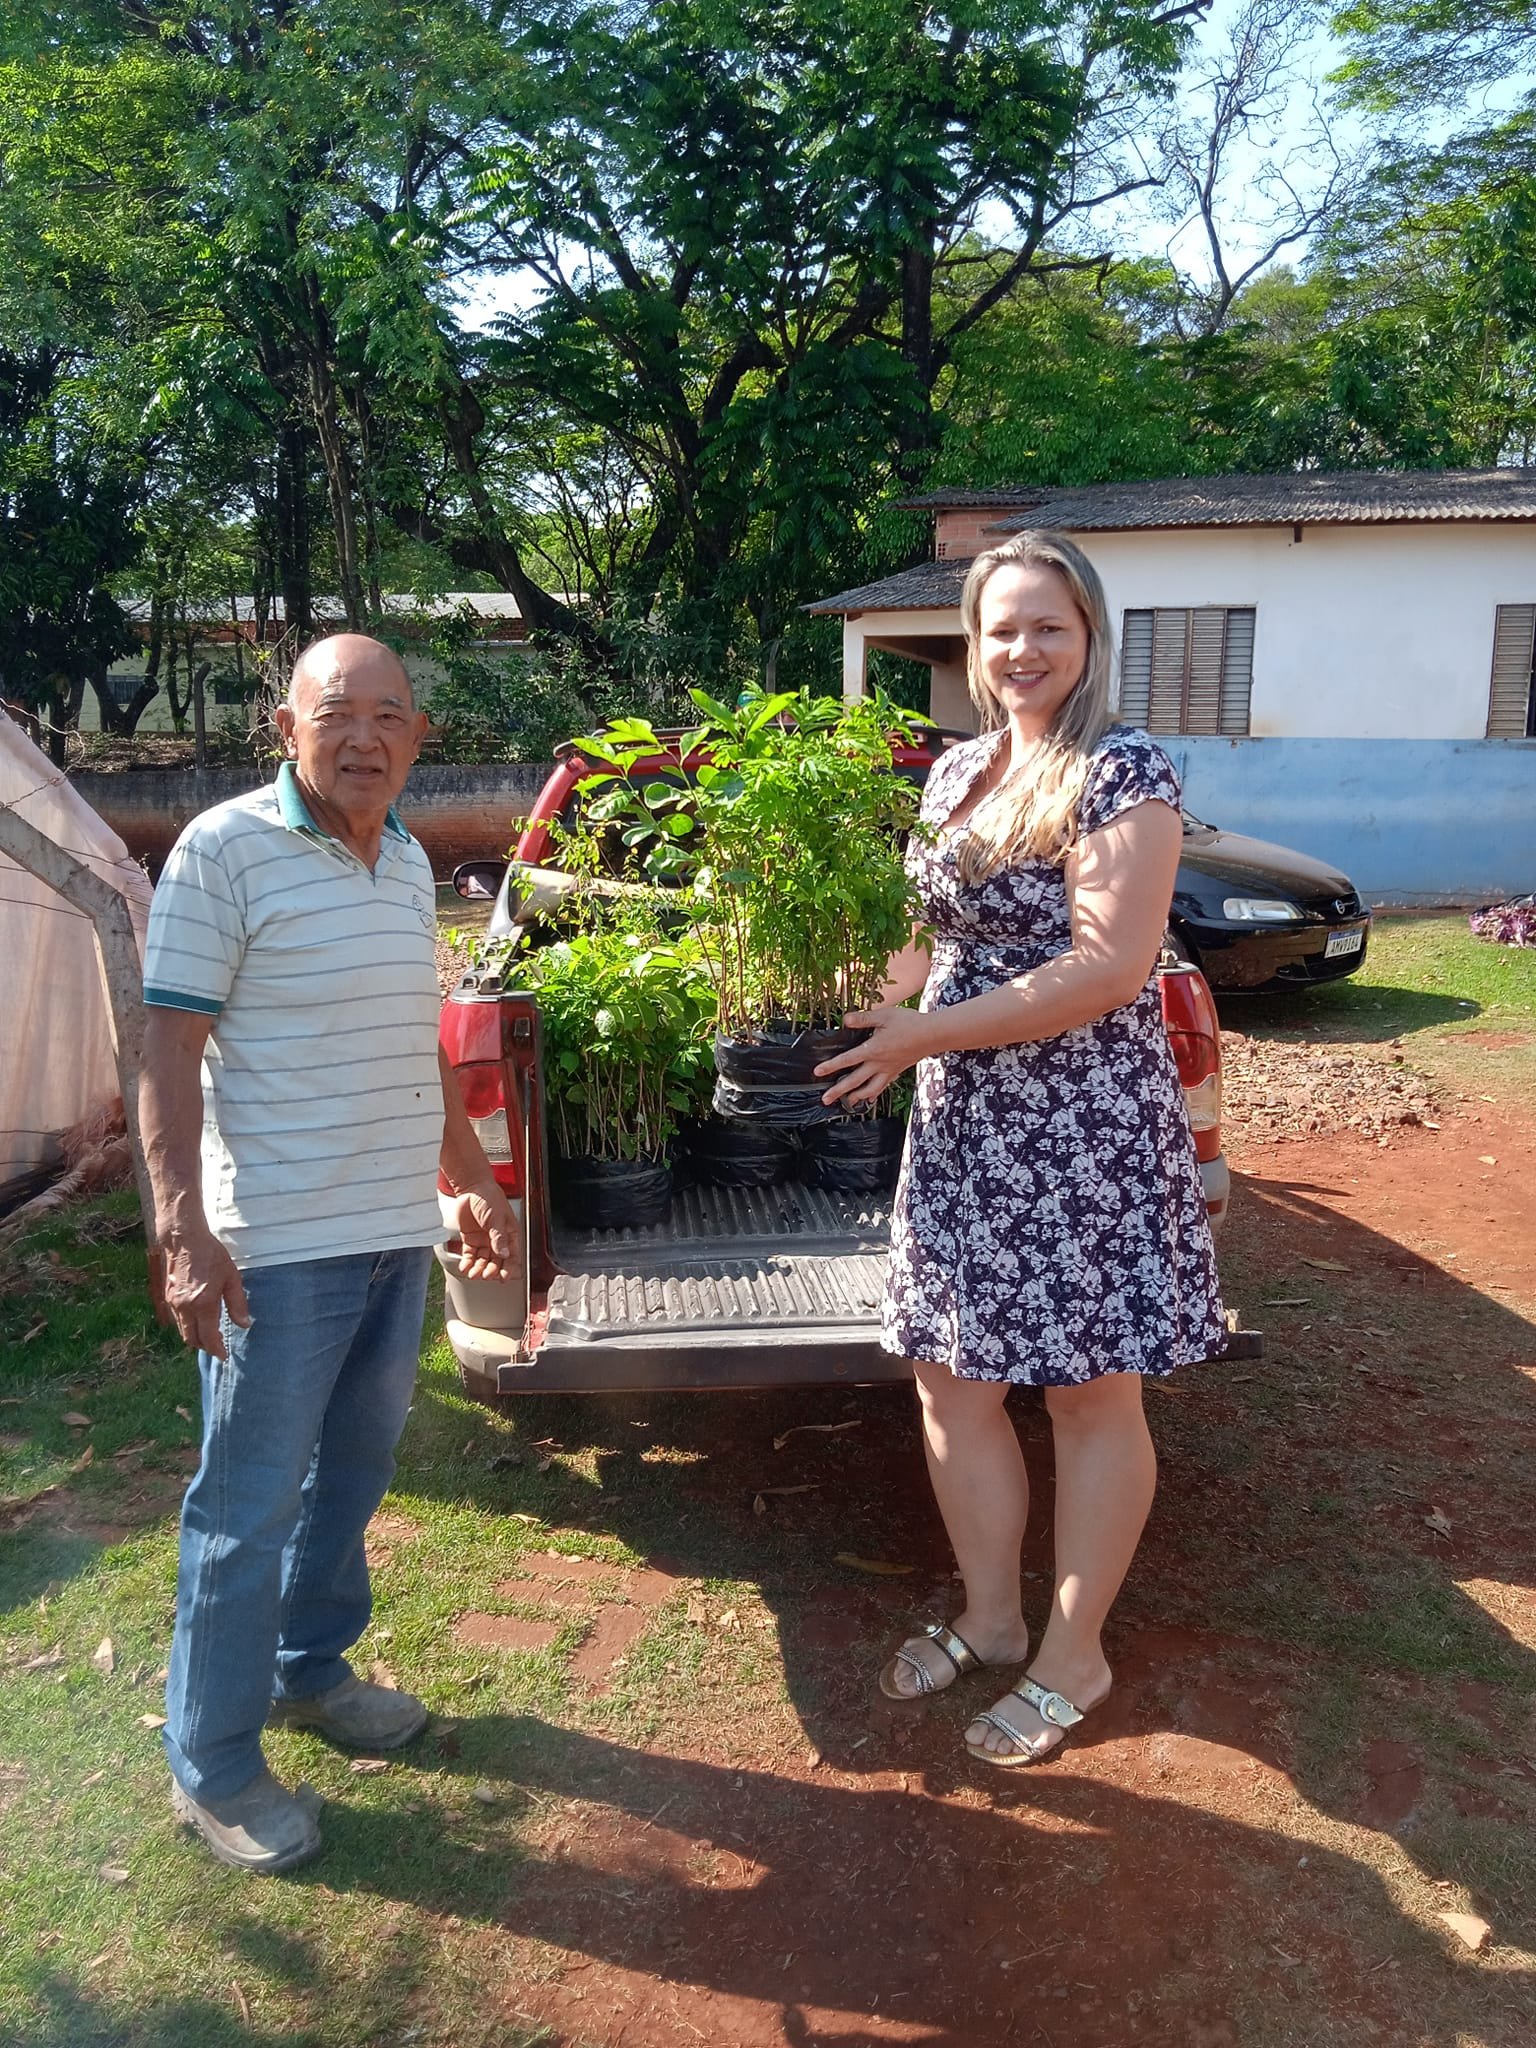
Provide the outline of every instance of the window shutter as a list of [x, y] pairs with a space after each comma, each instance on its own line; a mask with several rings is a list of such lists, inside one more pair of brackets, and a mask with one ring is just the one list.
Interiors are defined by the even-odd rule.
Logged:
[[1536, 708], [1533, 702], [1533, 666], [1536, 662], [1536, 605], [1502, 605], [1497, 608], [1487, 727], [1488, 737], [1531, 737]]
[[1151, 678], [1146, 730], [1153, 733], [1175, 733], [1180, 732], [1188, 670], [1191, 615], [1187, 610], [1159, 608], [1154, 615]]
[[1154, 613], [1150, 610], [1126, 610], [1123, 621], [1119, 715], [1124, 722], [1146, 729], [1151, 681]]
[[1256, 613], [1254, 607], [1212, 607], [1127, 610], [1123, 617], [1120, 717], [1155, 733], [1247, 735], [1249, 728]]
[[1252, 607], [1234, 607], [1227, 611], [1219, 724], [1217, 729], [1224, 735], [1247, 736], [1250, 730], [1253, 657], [1256, 627], [1256, 610]]
[[1224, 608], [1206, 607], [1189, 612], [1189, 651], [1182, 731], [1192, 734], [1215, 734], [1220, 730], [1222, 689], [1226, 642], [1227, 614]]

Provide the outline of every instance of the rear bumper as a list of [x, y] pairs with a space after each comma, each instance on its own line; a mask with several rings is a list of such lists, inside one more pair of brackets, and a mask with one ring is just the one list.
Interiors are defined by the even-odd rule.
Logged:
[[1214, 1161], [1200, 1161], [1200, 1171], [1210, 1222], [1214, 1230], [1225, 1222], [1230, 1199], [1231, 1182], [1229, 1169], [1223, 1154], [1219, 1154]]
[[775, 1333], [780, 1341], [756, 1342], [750, 1333], [718, 1333], [715, 1342], [682, 1344], [662, 1329], [653, 1340], [592, 1338], [576, 1346], [540, 1346], [524, 1358], [510, 1336], [449, 1319], [446, 1333], [470, 1391], [500, 1397], [530, 1392], [581, 1393], [754, 1390], [803, 1385], [863, 1385], [910, 1380], [910, 1362], [881, 1350], [871, 1330], [854, 1327], [842, 1332]]

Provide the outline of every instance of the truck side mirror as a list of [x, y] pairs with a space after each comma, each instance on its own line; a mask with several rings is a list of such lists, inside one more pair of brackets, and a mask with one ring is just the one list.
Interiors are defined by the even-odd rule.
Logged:
[[495, 900], [499, 894], [505, 871], [505, 862], [480, 860], [463, 863], [456, 867], [452, 876], [452, 886], [459, 897], [473, 901]]

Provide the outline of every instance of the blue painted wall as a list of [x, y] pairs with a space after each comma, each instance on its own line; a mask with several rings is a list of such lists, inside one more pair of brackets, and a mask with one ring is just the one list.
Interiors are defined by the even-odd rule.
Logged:
[[1188, 809], [1213, 824], [1295, 848], [1342, 868], [1369, 902], [1393, 904], [1473, 904], [1536, 891], [1536, 741], [1166, 737], [1161, 740], [1181, 770]]

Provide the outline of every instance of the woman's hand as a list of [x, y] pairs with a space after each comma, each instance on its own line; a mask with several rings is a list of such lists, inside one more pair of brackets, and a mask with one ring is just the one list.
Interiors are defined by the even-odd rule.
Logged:
[[891, 1086], [901, 1073], [934, 1050], [932, 1022], [928, 1016], [898, 1004], [885, 1004], [869, 1010], [846, 1013], [843, 1023], [850, 1028], [868, 1030], [871, 1035], [858, 1046], [818, 1064], [814, 1071], [818, 1077], [837, 1076], [822, 1098], [828, 1106], [842, 1101], [847, 1109], [865, 1107]]

